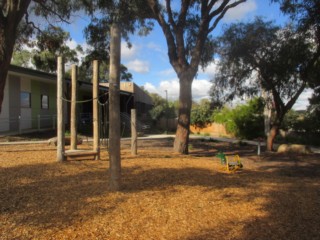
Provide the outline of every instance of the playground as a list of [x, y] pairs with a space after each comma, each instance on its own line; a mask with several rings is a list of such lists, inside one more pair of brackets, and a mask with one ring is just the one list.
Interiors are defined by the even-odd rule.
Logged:
[[[57, 162], [55, 146], [44, 144], [12, 145], [0, 145], [0, 239], [161, 239], [177, 239], [181, 240], [206, 239], [320, 239], [320, 233], [318, 228], [320, 220], [320, 154], [296, 154], [262, 153], [258, 157], [256, 146], [242, 144], [193, 139], [190, 143], [190, 155], [181, 155], [172, 153], [172, 138], [166, 139], [147, 139], [138, 141], [138, 156], [131, 156], [130, 140], [122, 140], [121, 151], [123, 183], [123, 190], [119, 192], [108, 192], [108, 177], [109, 161], [106, 147], [101, 146], [101, 160], [85, 159], [69, 159], [63, 162]], [[220, 151], [229, 156], [238, 154], [244, 167], [233, 172], [226, 172], [216, 155]], [[85, 142], [78, 149], [92, 149], [92, 142]]]

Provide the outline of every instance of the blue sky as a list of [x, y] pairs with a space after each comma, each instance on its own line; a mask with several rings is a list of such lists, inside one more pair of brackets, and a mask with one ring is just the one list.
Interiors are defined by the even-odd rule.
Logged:
[[[147, 36], [142, 37], [135, 35], [130, 37], [132, 47], [127, 49], [127, 44], [123, 41], [121, 50], [122, 54], [122, 63], [127, 66], [133, 76], [133, 80], [138, 86], [143, 86], [150, 92], [155, 92], [164, 97], [167, 89], [169, 99], [174, 100], [178, 98], [179, 86], [177, 77], [169, 62], [167, 54], [167, 46], [162, 32], [156, 23], [153, 31]], [[219, 35], [222, 25], [237, 21], [245, 21], [253, 19], [256, 16], [262, 16], [267, 20], [271, 20], [283, 25], [287, 18], [281, 13], [277, 4], [270, 4], [270, 0], [248, 0], [247, 2], [239, 5], [228, 12], [215, 30], [215, 34]], [[208, 97], [208, 91], [211, 85], [210, 81], [214, 75], [215, 69], [215, 65], [213, 61], [203, 72], [200, 68], [197, 77], [193, 83], [193, 100], [198, 100]], [[80, 44], [86, 47], [85, 41], [83, 38], [83, 27], [89, 23], [86, 20], [78, 17], [75, 22], [68, 28], [72, 39], [68, 45], [73, 46]], [[309, 90], [299, 98], [293, 109], [304, 109], [308, 103], [307, 98], [311, 95]]]

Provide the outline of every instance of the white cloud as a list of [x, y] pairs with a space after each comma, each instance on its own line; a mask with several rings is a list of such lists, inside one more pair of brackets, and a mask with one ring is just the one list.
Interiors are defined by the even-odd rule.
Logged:
[[173, 68], [168, 68], [170, 69], [166, 69], [161, 71], [157, 73], [157, 75], [162, 76], [167, 76], [174, 75], [175, 74], [175, 70], [174, 72]]
[[309, 104], [309, 100], [308, 100], [311, 96], [313, 92], [314, 91], [310, 89], [306, 89], [300, 96], [296, 102], [293, 107], [294, 110], [305, 110]]
[[196, 101], [198, 101], [204, 98], [209, 98], [209, 91], [212, 85], [212, 84], [210, 81], [206, 80], [194, 80], [192, 85], [192, 89], [193, 99]]
[[77, 47], [78, 43], [75, 41], [71, 39], [69, 39], [66, 43], [66, 44], [69, 48], [74, 49]]
[[126, 65], [128, 68], [130, 72], [130, 70], [138, 73], [148, 73], [149, 71], [149, 62], [145, 61], [141, 61], [141, 60], [136, 59], [132, 61], [129, 61]]
[[[150, 83], [145, 83], [144, 88], [150, 92], [156, 93], [165, 98], [166, 96], [165, 90], [167, 90], [169, 100], [175, 100], [179, 98], [179, 90], [180, 88], [179, 81], [176, 77], [175, 79], [165, 80], [161, 81], [158, 86], [156, 86]], [[207, 80], [194, 80], [192, 86], [192, 90], [193, 100], [198, 101], [204, 98], [208, 98], [209, 96], [209, 92], [211, 85], [211, 83]]]
[[255, 1], [256, 0], [249, 0], [245, 2], [240, 4], [235, 7], [228, 10], [223, 19], [226, 22], [228, 22], [236, 20], [240, 20], [245, 17], [248, 13], [255, 11], [257, 9], [257, 5]]
[[199, 74], [203, 74], [208, 75], [206, 76], [210, 79], [214, 79], [213, 78], [217, 70], [217, 64], [218, 63], [214, 62], [219, 60], [214, 60], [216, 61], [212, 61], [203, 71], [201, 67], [199, 70]]
[[148, 48], [155, 51], [159, 52], [163, 52], [163, 49], [160, 45], [153, 42], [149, 42], [147, 45], [147, 49]]
[[134, 44], [133, 43], [130, 49], [127, 44], [128, 43], [122, 42], [121, 45], [121, 59], [124, 60], [128, 60], [133, 59], [137, 56], [138, 52], [138, 47]]

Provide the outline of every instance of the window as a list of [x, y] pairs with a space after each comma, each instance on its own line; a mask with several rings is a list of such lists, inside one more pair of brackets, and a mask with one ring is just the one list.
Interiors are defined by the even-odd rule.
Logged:
[[44, 109], [48, 109], [49, 107], [49, 99], [48, 95], [41, 95], [41, 108]]
[[20, 95], [20, 104], [22, 108], [30, 108], [31, 106], [31, 93], [27, 92], [21, 92]]

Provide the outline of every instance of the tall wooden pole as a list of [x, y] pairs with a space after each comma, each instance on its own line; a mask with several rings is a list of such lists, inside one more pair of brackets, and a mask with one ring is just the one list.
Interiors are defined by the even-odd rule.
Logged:
[[64, 61], [62, 56], [59, 56], [57, 60], [57, 161], [61, 162], [65, 160], [64, 154], [65, 148], [65, 138], [64, 133], [65, 135], [64, 115], [64, 111], [65, 105], [63, 100], [64, 84]]
[[95, 159], [98, 160], [100, 159], [100, 152], [99, 133], [99, 110], [98, 101], [99, 93], [98, 95], [99, 89], [99, 62], [96, 60], [94, 60], [93, 63], [93, 151], [96, 151], [97, 153]]
[[71, 95], [71, 115], [70, 130], [71, 136], [70, 149], [72, 150], [76, 150], [77, 148], [77, 113], [76, 109], [77, 103], [76, 105], [77, 97], [77, 67], [76, 65], [72, 65], [72, 70], [71, 81], [72, 79], [71, 88], [72, 86]]
[[110, 78], [109, 89], [109, 145], [110, 177], [109, 187], [111, 191], [117, 191], [121, 189], [121, 169], [120, 146], [120, 91], [119, 87], [120, 83], [120, 62], [121, 34], [120, 29], [118, 24], [112, 23], [110, 31], [111, 35], [110, 44], [110, 73], [109, 80]]
[[137, 156], [137, 124], [136, 109], [131, 109], [131, 154], [135, 156], [136, 154]]

